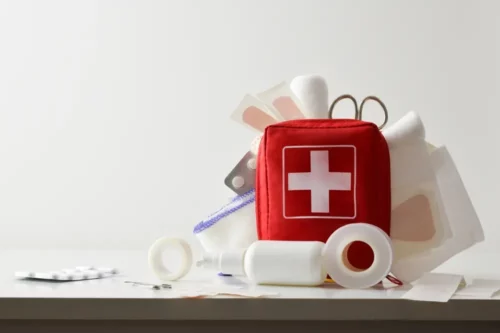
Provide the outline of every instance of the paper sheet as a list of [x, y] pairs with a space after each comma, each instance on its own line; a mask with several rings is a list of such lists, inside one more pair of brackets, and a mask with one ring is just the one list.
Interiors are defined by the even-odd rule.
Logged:
[[246, 285], [240, 285], [241, 281], [232, 277], [226, 277], [222, 279], [215, 279], [210, 283], [204, 283], [184, 281], [177, 281], [172, 283], [172, 288], [161, 295], [168, 298], [202, 298], [222, 296], [253, 298], [274, 297], [279, 296], [279, 293], [273, 292], [268, 292], [260, 291]]
[[227, 292], [221, 291], [216, 292], [214, 291], [199, 291], [197, 292], [191, 291], [182, 292], [176, 293], [178, 298], [201, 298], [221, 296], [228, 296], [250, 298], [262, 298], [275, 297], [279, 295], [278, 293], [267, 293], [251, 291], [225, 291]]
[[212, 297], [219, 296], [230, 296], [251, 298], [270, 297], [274, 297], [279, 295], [278, 293], [260, 292], [253, 290], [245, 289], [241, 287], [223, 286], [204, 286], [206, 287], [194, 288], [181, 288], [174, 288], [172, 293], [175, 297], [188, 298]]
[[496, 292], [500, 291], [500, 280], [476, 279], [475, 278], [472, 282], [463, 288], [459, 289], [455, 294], [457, 296], [462, 296], [470, 298], [474, 298], [487, 299], [492, 297]]
[[410, 300], [434, 302], [447, 302], [455, 293], [461, 284], [466, 283], [461, 275], [447, 274], [428, 273], [425, 274], [413, 284], [413, 288], [403, 295], [402, 298]]

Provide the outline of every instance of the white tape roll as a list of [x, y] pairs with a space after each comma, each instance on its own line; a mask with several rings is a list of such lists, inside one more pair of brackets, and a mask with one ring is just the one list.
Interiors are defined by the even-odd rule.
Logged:
[[[340, 228], [329, 237], [323, 250], [324, 267], [326, 271], [335, 282], [346, 288], [358, 289], [367, 288], [375, 285], [384, 279], [390, 271], [393, 259], [393, 252], [390, 238], [384, 231], [374, 225], [363, 223], [353, 223]], [[374, 260], [371, 266], [365, 270], [360, 270], [350, 265], [347, 259], [347, 252], [351, 244], [356, 241], [360, 241], [365, 243], [370, 246], [374, 254]]]
[[[150, 247], [148, 257], [149, 265], [152, 270], [159, 279], [165, 281], [171, 281], [179, 279], [186, 275], [192, 267], [192, 252], [188, 243], [182, 239], [176, 238], [165, 238], [167, 237], [159, 239]], [[163, 261], [163, 254], [167, 248], [176, 248], [176, 247], [180, 249], [181, 258], [181, 266], [175, 273], [166, 268]]]

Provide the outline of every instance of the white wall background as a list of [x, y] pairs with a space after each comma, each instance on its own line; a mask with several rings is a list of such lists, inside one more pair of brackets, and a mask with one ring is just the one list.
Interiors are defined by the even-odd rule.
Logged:
[[165, 234], [189, 237], [195, 223], [219, 207], [232, 194], [223, 184], [223, 178], [246, 150], [254, 134], [228, 119], [231, 112], [246, 92], [257, 92], [299, 74], [316, 73], [327, 77], [332, 99], [343, 92], [362, 97], [372, 93], [381, 97], [389, 108], [391, 123], [411, 109], [421, 113], [431, 142], [447, 145], [454, 157], [485, 228], [487, 240], [482, 246], [500, 248], [499, 200], [500, 196], [499, 155], [500, 127], [500, 3], [496, 1], [307, 0], [147, 1], [52, 1], [0, 0], [0, 248], [29, 247], [132, 248], [147, 248], [153, 240]]

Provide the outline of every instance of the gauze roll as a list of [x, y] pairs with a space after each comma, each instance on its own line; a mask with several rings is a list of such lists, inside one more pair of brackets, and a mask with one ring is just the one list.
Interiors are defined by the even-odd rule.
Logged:
[[328, 117], [328, 89], [326, 81], [323, 77], [316, 75], [302, 75], [294, 78], [291, 82], [290, 87], [293, 92], [302, 103], [304, 106], [304, 113], [306, 118], [317, 119], [324, 119]]
[[394, 249], [395, 261], [430, 249], [443, 243], [451, 234], [448, 220], [444, 211], [442, 199], [429, 155], [429, 147], [425, 140], [425, 130], [420, 118], [416, 113], [410, 112], [389, 128], [382, 132], [389, 146], [391, 170], [391, 229], [390, 233]]
[[235, 197], [231, 202], [223, 207], [195, 226], [193, 232], [199, 240], [202, 246], [206, 252], [219, 252], [237, 249], [246, 248], [252, 244], [257, 238], [255, 207], [255, 191], [251, 190], [246, 193]]

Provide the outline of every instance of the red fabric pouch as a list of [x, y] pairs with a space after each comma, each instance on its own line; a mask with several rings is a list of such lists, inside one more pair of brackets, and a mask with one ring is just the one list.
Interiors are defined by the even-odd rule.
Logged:
[[[267, 127], [261, 142], [258, 155], [256, 187], [256, 207], [257, 227], [259, 239], [266, 240], [311, 240], [325, 242], [334, 231], [347, 224], [361, 222], [377, 225], [389, 235], [391, 206], [390, 187], [390, 159], [387, 143], [375, 124], [358, 120], [340, 119], [301, 119], [278, 123]], [[348, 256], [350, 263], [357, 268], [364, 269], [369, 267], [373, 261], [373, 252], [365, 243], [354, 243], [349, 247]]]

